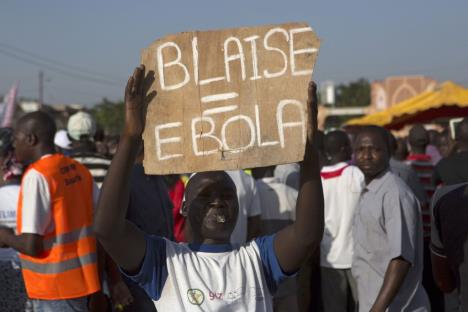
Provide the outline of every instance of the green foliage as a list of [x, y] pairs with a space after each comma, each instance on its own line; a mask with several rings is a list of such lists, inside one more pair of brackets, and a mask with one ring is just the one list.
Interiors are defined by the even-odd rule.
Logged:
[[115, 102], [109, 101], [108, 99], [104, 98], [101, 103], [96, 104], [93, 108], [91, 112], [95, 118], [98, 124], [104, 129], [106, 134], [111, 135], [116, 135], [120, 134], [124, 124], [124, 115], [125, 117], [124, 103], [123, 101]]
[[371, 99], [371, 90], [369, 80], [362, 78], [359, 79], [348, 84], [341, 84], [336, 87], [336, 107], [346, 107], [344, 106], [356, 107], [369, 106]]

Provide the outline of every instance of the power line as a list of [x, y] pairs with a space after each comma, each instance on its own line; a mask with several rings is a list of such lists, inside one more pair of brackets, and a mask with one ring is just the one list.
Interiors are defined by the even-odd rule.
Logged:
[[37, 59], [43, 62], [49, 63], [56, 66], [65, 67], [71, 69], [75, 71], [79, 71], [87, 75], [99, 76], [104, 79], [108, 79], [110, 76], [100, 73], [74, 65], [65, 63], [42, 56], [13, 46], [8, 44], [2, 43], [0, 41], [0, 47], [3, 47], [5, 49], [11, 50], [17, 53], [23, 54], [30, 57]]
[[98, 83], [121, 88], [121, 84], [117, 82], [90, 76], [62, 69], [53, 65], [48, 64], [31, 59], [27, 57], [21, 56], [0, 48], [0, 54], [2, 54], [20, 61], [42, 67], [54, 72], [76, 79], [85, 81]]

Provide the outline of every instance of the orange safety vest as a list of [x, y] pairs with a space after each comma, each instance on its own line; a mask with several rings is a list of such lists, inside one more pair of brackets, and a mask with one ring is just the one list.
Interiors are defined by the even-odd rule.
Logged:
[[[60, 154], [56, 154], [42, 158], [31, 165], [25, 174], [32, 168], [43, 175], [48, 184], [50, 194], [52, 217], [55, 228], [49, 233], [44, 234], [44, 251], [37, 257], [20, 254], [23, 275], [28, 296], [34, 299], [57, 300], [83, 297], [96, 292], [100, 290], [100, 281], [98, 275], [96, 241], [93, 231], [93, 180], [88, 170], [82, 165], [75, 161]], [[17, 214], [17, 230], [22, 231], [22, 186], [20, 191]]]

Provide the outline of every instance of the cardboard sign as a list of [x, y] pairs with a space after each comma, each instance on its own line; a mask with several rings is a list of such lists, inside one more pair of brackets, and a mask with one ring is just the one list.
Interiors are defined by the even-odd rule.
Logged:
[[319, 47], [319, 40], [310, 27], [304, 23], [287, 24], [213, 31], [189, 32], [169, 36], [158, 40], [142, 51], [142, 62], [148, 71], [154, 71], [156, 78], [148, 92], [157, 91], [157, 96], [149, 103], [145, 130], [143, 136], [145, 147], [144, 165], [146, 173], [153, 174], [185, 173], [215, 170], [233, 170], [301, 161], [304, 154], [308, 122], [306, 105], [308, 84], [311, 78]]

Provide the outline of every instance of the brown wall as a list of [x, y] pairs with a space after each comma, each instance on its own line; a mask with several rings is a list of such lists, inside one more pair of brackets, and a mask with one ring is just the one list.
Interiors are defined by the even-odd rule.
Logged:
[[431, 78], [423, 76], [396, 76], [394, 77], [389, 77], [382, 81], [375, 81], [371, 83], [371, 111], [381, 111], [423, 92], [434, 90], [438, 82]]

